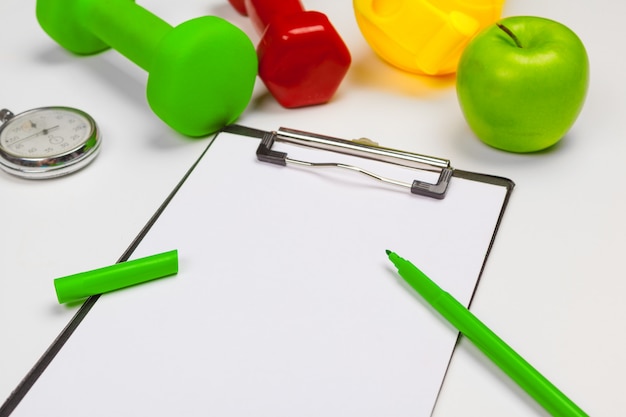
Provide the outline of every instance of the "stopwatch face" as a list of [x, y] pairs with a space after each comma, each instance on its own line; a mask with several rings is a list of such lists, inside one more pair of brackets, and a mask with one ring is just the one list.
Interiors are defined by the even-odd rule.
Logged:
[[0, 166], [8, 172], [15, 175], [28, 178], [49, 178], [63, 175], [76, 171], [91, 162], [98, 152], [100, 143], [99, 133], [95, 121], [87, 114], [79, 110], [65, 107], [48, 107], [28, 111], [14, 116], [5, 122], [0, 128]]

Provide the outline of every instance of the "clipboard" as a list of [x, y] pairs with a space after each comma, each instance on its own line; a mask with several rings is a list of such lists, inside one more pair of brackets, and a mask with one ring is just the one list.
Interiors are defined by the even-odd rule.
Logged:
[[160, 415], [279, 416], [360, 415], [426, 416], [432, 413], [459, 333], [433, 313], [427, 304], [407, 290], [386, 259], [385, 248], [402, 252], [462, 303], [469, 306], [515, 183], [509, 179], [454, 169], [448, 160], [381, 147], [368, 139], [349, 140], [286, 128], [271, 132], [232, 124], [214, 136], [205, 150], [118, 261], [179, 249], [180, 268], [177, 276], [87, 299], [67, 326], [0, 409], [0, 416]]

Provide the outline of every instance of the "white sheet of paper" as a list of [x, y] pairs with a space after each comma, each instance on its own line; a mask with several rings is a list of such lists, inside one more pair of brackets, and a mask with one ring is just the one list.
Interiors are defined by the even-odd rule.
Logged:
[[385, 185], [356, 173], [277, 166], [256, 161], [257, 139], [222, 132], [131, 257], [136, 258], [178, 248], [181, 271], [175, 276], [103, 295], [15, 410], [13, 416], [259, 416], [428, 416], [432, 411], [456, 342], [457, 332], [400, 280], [384, 251], [390, 249], [413, 262], [465, 305], [469, 303], [490, 245], [507, 192], [505, 187], [453, 177], [446, 199], [440, 200], [412, 195], [406, 190]]

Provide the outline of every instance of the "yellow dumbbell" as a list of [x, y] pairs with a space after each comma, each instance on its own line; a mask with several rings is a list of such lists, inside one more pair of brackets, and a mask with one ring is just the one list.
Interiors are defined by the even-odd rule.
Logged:
[[455, 72], [461, 53], [471, 38], [480, 30], [500, 18], [504, 0], [352, 0], [358, 25], [364, 37], [374, 51], [385, 61], [403, 70], [414, 73], [429, 75], [443, 75]]

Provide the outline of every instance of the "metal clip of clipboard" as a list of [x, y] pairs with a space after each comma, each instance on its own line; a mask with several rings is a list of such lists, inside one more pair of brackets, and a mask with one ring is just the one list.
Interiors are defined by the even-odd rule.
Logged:
[[[282, 127], [276, 131], [265, 132], [256, 153], [258, 160], [284, 166], [291, 164], [315, 168], [332, 167], [352, 170], [386, 183], [392, 184], [410, 189], [411, 193], [438, 199], [444, 199], [454, 170], [450, 165], [449, 160], [386, 148], [358, 141], [341, 139]], [[353, 165], [332, 162], [324, 163], [315, 163], [289, 158], [287, 153], [273, 150], [272, 147], [277, 141], [310, 147], [393, 164], [409, 168], [439, 172], [439, 177], [436, 183], [414, 180], [410, 183], [384, 177]]]

